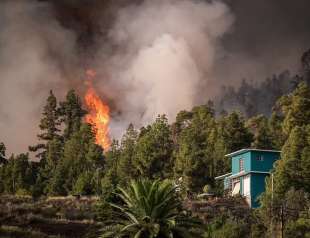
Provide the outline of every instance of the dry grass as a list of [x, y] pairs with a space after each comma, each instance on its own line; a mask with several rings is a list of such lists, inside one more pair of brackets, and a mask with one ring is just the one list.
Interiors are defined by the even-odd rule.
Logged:
[[[99, 199], [95, 197], [83, 197], [79, 198], [71, 197], [54, 197], [35, 201], [30, 197], [4, 196], [0, 196], [0, 224], [5, 225], [0, 231], [0, 237], [64, 237], [73, 238], [86, 237], [87, 234], [97, 229], [100, 225], [95, 221], [94, 210], [94, 205]], [[9, 232], [13, 234], [8, 236]], [[24, 236], [22, 232], [26, 232]], [[38, 234], [41, 236], [36, 236]]]

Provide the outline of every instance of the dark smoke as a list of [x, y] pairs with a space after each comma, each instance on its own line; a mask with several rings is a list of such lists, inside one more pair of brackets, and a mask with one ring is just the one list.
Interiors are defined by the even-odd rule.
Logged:
[[[310, 32], [308, 29], [310, 22], [310, 15], [309, 13], [310, 1], [306, 0], [299, 0], [295, 1], [285, 0], [257, 0], [253, 1], [243, 0], [226, 0], [235, 16], [233, 33], [224, 37], [224, 44], [227, 54], [222, 60], [222, 64], [217, 64], [220, 78], [226, 78], [225, 75], [230, 75], [233, 82], [240, 82], [240, 78], [245, 78], [256, 81], [261, 80], [271, 76], [275, 73], [279, 73], [286, 69], [294, 70], [299, 69], [300, 63], [300, 58], [303, 52], [309, 48], [310, 36]], [[221, 67], [224, 63], [225, 67]]]
[[[310, 16], [308, 12], [310, 1], [306, 0], [291, 1], [287, 0], [223, 0], [221, 5], [219, 1], [179, 0], [44, 0], [8, 0], [0, 2], [0, 121], [1, 141], [5, 142], [11, 151], [19, 152], [25, 151], [28, 145], [34, 143], [37, 125], [45, 98], [51, 88], [61, 97], [71, 87], [83, 92], [83, 73], [86, 68], [94, 67], [99, 74], [96, 85], [104, 97], [113, 107], [116, 136], [131, 120], [137, 124], [146, 123], [157, 113], [167, 113], [171, 120], [179, 109], [188, 109], [195, 104], [202, 103], [217, 95], [221, 85], [238, 85], [243, 77], [257, 82], [289, 68], [294, 73], [298, 71], [300, 56], [309, 47], [310, 37]], [[158, 81], [165, 84], [156, 84], [157, 80], [140, 71], [140, 62], [152, 65], [156, 60], [158, 49], [162, 49], [170, 60], [166, 65], [177, 69], [162, 73]], [[166, 84], [177, 92], [175, 103], [171, 103], [170, 92], [165, 86], [168, 74], [173, 80]], [[176, 70], [183, 64], [185, 71]], [[198, 14], [188, 13], [189, 8]], [[205, 15], [201, 13], [200, 9], [205, 9]], [[168, 17], [175, 14], [175, 20]], [[145, 93], [151, 96], [148, 101]], [[128, 84], [132, 79], [135, 84]], [[189, 36], [187, 29], [192, 30]]]

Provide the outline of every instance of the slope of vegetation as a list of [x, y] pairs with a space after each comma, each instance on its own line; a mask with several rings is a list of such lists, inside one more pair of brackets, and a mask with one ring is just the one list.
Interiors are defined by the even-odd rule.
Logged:
[[14, 196], [2, 195], [0, 198], [0, 236], [17, 237], [85, 237], [87, 233], [90, 237], [97, 237], [95, 232], [93, 236], [91, 236], [91, 233], [96, 231], [100, 227], [99, 223], [95, 221], [95, 205], [99, 200], [96, 198], [82, 198], [66, 197], [42, 198], [36, 201], [28, 196]]
[[[217, 113], [212, 102], [194, 108], [190, 111], [180, 111], [174, 123], [169, 124], [165, 115], [159, 115], [154, 122], [139, 129], [130, 124], [121, 141], [113, 141], [110, 151], [105, 152], [95, 142], [95, 136], [91, 126], [83, 121], [85, 113], [80, 99], [74, 91], [69, 91], [64, 101], [59, 103], [52, 91], [47, 99], [39, 126], [38, 144], [28, 148], [37, 156], [38, 162], [30, 161], [29, 153], [7, 156], [5, 145], [0, 143], [0, 207], [1, 235], [9, 237], [54, 237], [88, 237], [112, 234], [116, 237], [161, 237], [181, 237], [185, 234], [174, 233], [174, 229], [180, 231], [179, 218], [185, 219], [184, 224], [188, 221], [195, 221], [187, 231], [188, 237], [283, 237], [310, 237], [310, 172], [310, 111], [309, 64], [303, 62], [304, 71], [294, 82], [293, 91], [284, 95], [276, 94], [270, 116], [260, 114], [247, 117], [236, 111]], [[281, 159], [275, 165], [273, 171], [273, 187], [270, 177], [266, 182], [266, 192], [260, 197], [261, 207], [253, 211], [242, 208], [242, 198], [224, 199], [222, 184], [215, 181], [214, 177], [230, 172], [230, 163], [223, 155], [247, 147], [282, 150]], [[197, 202], [197, 195], [203, 192], [206, 187], [225, 202], [220, 205], [212, 200]], [[81, 196], [99, 196], [100, 201], [73, 198], [51, 199], [49, 197], [70, 195]], [[155, 214], [164, 208], [162, 215]], [[236, 212], [238, 205], [242, 213]], [[255, 100], [248, 105], [255, 106]], [[302, 57], [309, 62], [309, 57]]]

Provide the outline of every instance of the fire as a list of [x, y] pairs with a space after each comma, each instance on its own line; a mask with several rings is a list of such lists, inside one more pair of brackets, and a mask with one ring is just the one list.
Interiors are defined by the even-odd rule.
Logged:
[[87, 84], [88, 88], [84, 99], [89, 112], [86, 116], [85, 119], [86, 122], [92, 125], [96, 135], [96, 143], [104, 148], [104, 150], [108, 150], [110, 148], [111, 142], [109, 134], [110, 111], [110, 109], [108, 105], [104, 103], [98, 95], [96, 91], [93, 86], [92, 81], [96, 74], [95, 70], [87, 70], [86, 72], [87, 80]]

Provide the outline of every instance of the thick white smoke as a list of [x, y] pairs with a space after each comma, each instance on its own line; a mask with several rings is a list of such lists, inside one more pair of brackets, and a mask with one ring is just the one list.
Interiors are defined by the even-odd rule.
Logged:
[[[69, 32], [64, 30], [53, 18], [50, 14], [50, 8], [45, 4], [39, 4], [33, 1], [20, 1], [3, 1], [0, 5], [0, 134], [1, 136], [0, 141], [4, 142], [8, 148], [9, 152], [19, 153], [27, 151], [27, 146], [36, 143], [36, 136], [43, 106], [50, 90], [53, 89], [59, 94], [63, 93], [66, 82], [63, 76], [66, 67], [70, 67], [66, 63], [74, 64], [75, 59], [74, 48], [75, 37]], [[62, 64], [59, 64], [59, 59], [61, 59]]]
[[227, 6], [218, 1], [209, 2], [180, 0], [164, 0], [154, 1], [148, 0], [141, 4], [121, 9], [114, 25], [109, 34], [110, 41], [119, 48], [110, 58], [100, 59], [98, 66], [108, 71], [109, 83], [106, 79], [102, 80], [101, 86], [106, 93], [117, 90], [118, 94], [111, 93], [110, 97], [114, 98], [118, 109], [121, 110], [120, 123], [114, 120], [113, 131], [130, 122], [140, 126], [150, 122], [159, 114], [167, 114], [169, 119], [173, 120], [179, 111], [185, 109], [190, 109], [198, 103], [205, 103], [208, 96], [215, 95], [211, 83], [214, 79], [213, 70], [215, 60], [221, 53], [221, 39], [230, 29], [233, 22], [233, 18]]

